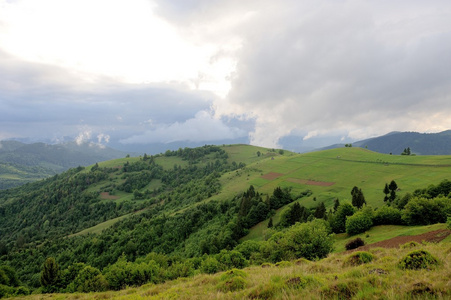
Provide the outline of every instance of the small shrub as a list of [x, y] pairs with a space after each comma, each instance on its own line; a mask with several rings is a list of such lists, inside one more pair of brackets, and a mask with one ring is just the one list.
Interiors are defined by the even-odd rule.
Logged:
[[248, 276], [246, 272], [242, 270], [236, 269], [232, 269], [225, 272], [225, 273], [221, 275], [220, 279], [221, 281], [225, 281], [235, 277], [242, 277], [244, 278]]
[[292, 263], [288, 261], [281, 261], [279, 262], [278, 262], [274, 265], [277, 267], [285, 268], [286, 267], [292, 266]]
[[322, 293], [325, 299], [350, 299], [359, 292], [360, 288], [358, 282], [351, 280], [352, 281], [345, 282], [341, 282], [334, 284], [322, 289]]
[[302, 265], [309, 264], [310, 262], [310, 261], [304, 258], [300, 258], [296, 260], [295, 263], [297, 265]]
[[414, 241], [410, 241], [412, 242], [408, 242], [400, 246], [401, 249], [408, 249], [413, 248], [419, 246], [419, 243], [418, 243]]
[[418, 282], [418, 283], [413, 284], [412, 289], [407, 293], [410, 294], [410, 295], [415, 297], [422, 296], [435, 296], [436, 293], [432, 287], [427, 283], [422, 282]]
[[423, 250], [416, 250], [407, 254], [398, 264], [398, 266], [402, 269], [418, 270], [419, 269], [427, 269], [431, 267], [437, 266], [439, 263], [437, 259], [427, 251]]
[[276, 293], [280, 292], [285, 286], [285, 282], [280, 279], [283, 279], [279, 276], [272, 276], [270, 282], [269, 282], [265, 284], [261, 284], [259, 285], [255, 288], [248, 294], [248, 298], [253, 299], [271, 299], [275, 298]]
[[370, 253], [365, 251], [359, 251], [353, 253], [345, 260], [343, 265], [346, 266], [355, 266], [368, 263], [372, 261], [374, 257], [373, 254]]
[[15, 294], [16, 296], [29, 295], [31, 293], [29, 289], [27, 287], [23, 286], [20, 286], [16, 288]]
[[361, 246], [364, 246], [365, 244], [365, 243], [362, 239], [358, 237], [358, 238], [352, 240], [348, 242], [345, 246], [346, 250], [350, 250], [355, 249]]
[[292, 277], [285, 281], [285, 284], [289, 287], [294, 288], [301, 289], [305, 288], [308, 284], [315, 281], [312, 277], [300, 276], [296, 277]]
[[261, 267], [264, 268], [268, 268], [273, 266], [273, 264], [269, 263], [265, 263], [261, 264]]
[[247, 283], [245, 279], [243, 277], [239, 276], [235, 276], [235, 277], [223, 281], [218, 284], [218, 290], [224, 292], [231, 292], [244, 289], [247, 287]]

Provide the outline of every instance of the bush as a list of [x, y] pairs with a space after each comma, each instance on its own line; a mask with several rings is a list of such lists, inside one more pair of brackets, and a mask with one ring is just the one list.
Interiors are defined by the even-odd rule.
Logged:
[[108, 287], [108, 283], [104, 277], [98, 269], [90, 266], [86, 266], [85, 268], [81, 270], [77, 276], [74, 281], [75, 289], [79, 292], [94, 292], [105, 291]]
[[247, 283], [245, 279], [242, 277], [238, 276], [230, 279], [226, 281], [223, 281], [218, 284], [218, 290], [222, 291], [223, 292], [231, 292], [244, 289], [247, 287]]
[[365, 243], [362, 239], [358, 237], [358, 238], [352, 240], [347, 243], [346, 244], [345, 246], [346, 250], [350, 250], [355, 249], [361, 246], [364, 246], [365, 244]]
[[9, 267], [10, 266], [2, 265], [4, 266], [0, 266], [0, 284], [16, 287], [19, 285], [19, 280], [13, 268]]
[[431, 267], [437, 266], [439, 264], [438, 259], [433, 256], [428, 252], [424, 250], [416, 250], [409, 253], [398, 263], [398, 267], [402, 269], [418, 270], [419, 269], [427, 269]]
[[7, 297], [5, 296], [10, 296], [14, 295], [15, 289], [12, 287], [7, 286], [2, 284], [0, 284], [0, 298]]
[[260, 248], [260, 242], [259, 242], [252, 240], [247, 240], [249, 241], [245, 241], [235, 247], [234, 250], [238, 251], [248, 260], [249, 260], [252, 254], [252, 253], [259, 252]]
[[277, 267], [283, 268], [292, 266], [293, 264], [289, 261], [282, 261], [278, 262], [274, 265]]
[[358, 234], [370, 229], [373, 224], [371, 217], [366, 213], [361, 211], [360, 211], [355, 214], [346, 218], [346, 231], [349, 235], [353, 235]]
[[413, 248], [419, 245], [420, 244], [414, 241], [410, 241], [412, 242], [408, 242], [400, 246], [400, 248], [404, 249], [408, 249]]
[[373, 218], [373, 225], [399, 225], [403, 224], [402, 215], [401, 211], [400, 210], [393, 207], [385, 206], [383, 206], [376, 211]]
[[235, 269], [233, 269], [226, 272], [222, 275], [221, 274], [220, 281], [221, 281], [218, 285], [218, 290], [222, 291], [223, 292], [235, 291], [243, 289], [247, 287], [247, 283], [245, 279], [247, 277], [247, 273], [241, 270]]
[[282, 260], [284, 260], [303, 257], [310, 260], [326, 257], [333, 249], [333, 238], [331, 234], [329, 234], [329, 229], [325, 220], [316, 219], [308, 223], [298, 223], [291, 227], [282, 237], [279, 242], [274, 244], [276, 250], [282, 250], [283, 256]]
[[220, 267], [220, 263], [213, 257], [208, 256], [201, 264], [200, 270], [204, 273], [211, 274], [217, 273], [221, 269]]
[[15, 292], [15, 296], [29, 295], [31, 293], [29, 289], [28, 288], [23, 286], [20, 286], [16, 288]]
[[447, 220], [447, 215], [451, 213], [451, 199], [442, 197], [438, 198], [431, 199], [421, 198], [415, 198], [411, 199], [402, 212], [402, 219], [409, 225], [426, 225], [438, 223], [445, 223]]
[[333, 232], [336, 233], [342, 233], [346, 231], [346, 218], [353, 215], [355, 211], [355, 209], [352, 205], [348, 203], [344, 203], [338, 207], [337, 211], [329, 220], [330, 225]]
[[344, 266], [355, 266], [368, 263], [372, 261], [374, 258], [373, 254], [370, 253], [365, 251], [359, 251], [351, 254], [344, 262]]
[[226, 250], [221, 250], [221, 252], [215, 256], [217, 260], [223, 267], [223, 269], [239, 268], [243, 268], [247, 266], [248, 266], [248, 262], [245, 258], [241, 252], [234, 250], [230, 251]]
[[451, 230], [451, 216], [450, 216], [448, 217], [447, 218], [447, 228]]
[[194, 275], [194, 269], [193, 265], [189, 262], [175, 262], [167, 269], [165, 277], [170, 280], [171, 280], [182, 277], [189, 277]]

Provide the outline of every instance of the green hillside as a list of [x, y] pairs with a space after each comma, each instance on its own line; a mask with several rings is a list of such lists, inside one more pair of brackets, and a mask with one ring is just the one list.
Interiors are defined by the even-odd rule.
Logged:
[[[277, 186], [292, 187], [294, 193], [309, 187], [314, 193], [305, 204], [309, 206], [316, 204], [311, 200], [316, 196], [317, 202], [325, 201], [327, 206], [331, 206], [334, 198], [351, 199], [350, 191], [354, 185], [362, 189], [369, 205], [377, 207], [382, 205], [384, 196], [383, 191], [384, 185], [392, 180], [397, 182], [401, 193], [412, 192], [416, 189], [448, 178], [451, 170], [451, 156], [407, 156], [379, 154], [360, 148], [341, 148], [290, 156], [286, 156], [252, 165], [256, 169], [249, 171], [246, 183], [254, 185], [260, 191], [269, 193]], [[278, 173], [276, 179], [270, 180], [262, 177], [270, 172]], [[241, 178], [229, 184], [236, 187]]]
[[42, 143], [25, 144], [17, 141], [0, 141], [0, 189], [5, 189], [15, 187], [41, 179], [50, 177], [56, 174], [77, 166], [86, 166], [97, 162], [125, 156], [123, 152], [109, 148], [90, 143], [77, 144], [76, 142], [53, 145]]
[[[97, 276], [96, 289], [120, 289], [132, 285], [141, 285], [147, 282], [159, 283], [199, 273], [213, 273], [237, 267], [295, 259], [302, 257], [312, 260], [325, 257], [334, 249], [333, 242], [340, 248], [360, 232], [369, 242], [391, 237], [384, 228], [400, 234], [413, 234], [415, 226], [446, 222], [447, 214], [451, 214], [451, 183], [447, 180], [451, 170], [451, 156], [408, 156], [379, 154], [360, 148], [344, 148], [300, 154], [282, 150], [242, 145], [224, 145], [181, 149], [156, 155], [123, 158], [100, 162], [85, 168], [79, 167], [44, 180], [0, 192], [0, 266], [5, 265], [13, 269], [24, 286], [31, 290], [42, 292], [90, 290], [81, 286], [77, 276], [86, 271]], [[62, 272], [57, 277], [59, 281], [51, 285], [43, 284], [40, 278], [44, 263], [51, 256]], [[355, 185], [362, 191], [367, 205], [360, 209], [351, 206], [351, 191]], [[396, 180], [397, 185], [393, 200], [384, 202], [384, 185]], [[116, 279], [118, 270], [131, 273], [128, 279]], [[302, 237], [305, 241], [292, 244], [296, 236]], [[268, 222], [273, 222], [273, 228], [268, 228]], [[399, 227], [382, 227], [375, 225], [387, 225]]]

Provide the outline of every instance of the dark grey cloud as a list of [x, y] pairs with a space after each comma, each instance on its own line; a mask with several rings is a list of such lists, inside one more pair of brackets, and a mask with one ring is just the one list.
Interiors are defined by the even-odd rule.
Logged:
[[[180, 138], [187, 141], [198, 140], [200, 131], [206, 136], [205, 142], [211, 139], [225, 139], [248, 134], [235, 128], [230, 128], [220, 120], [216, 120], [211, 117], [206, 119], [216, 126], [210, 127], [193, 122], [197, 116], [203, 116], [211, 112], [212, 101], [215, 96], [207, 92], [193, 91], [177, 84], [124, 84], [109, 78], [99, 77], [89, 82], [80, 79], [79, 74], [73, 75], [62, 69], [56, 67], [20, 61], [5, 53], [0, 53], [0, 69], [4, 70], [0, 75], [0, 108], [2, 115], [0, 122], [0, 138], [29, 137], [58, 140], [68, 136], [75, 138], [105, 141], [105, 137], [117, 140], [133, 140], [143, 144], [160, 140], [176, 141]], [[163, 131], [170, 127], [173, 131]], [[183, 136], [179, 135], [183, 131]]]

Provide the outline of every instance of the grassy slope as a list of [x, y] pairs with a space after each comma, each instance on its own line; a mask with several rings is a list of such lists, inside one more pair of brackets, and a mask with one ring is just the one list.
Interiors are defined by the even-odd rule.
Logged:
[[[258, 171], [249, 171], [245, 181], [242, 176], [237, 176], [225, 183], [225, 190], [231, 186], [236, 190], [236, 185], [240, 185], [241, 190], [250, 184], [254, 185], [258, 191], [270, 194], [276, 186], [291, 187], [293, 195], [310, 188], [313, 192], [312, 196], [298, 200], [305, 206], [312, 207], [323, 201], [329, 209], [333, 204], [333, 200], [338, 197], [341, 201], [350, 200], [350, 191], [354, 185], [362, 189], [368, 204], [374, 207], [382, 206], [384, 195], [382, 191], [385, 184], [394, 179], [401, 190], [397, 193], [401, 196], [408, 192], [412, 192], [416, 189], [426, 187], [431, 184], [437, 184], [444, 179], [449, 179], [451, 168], [451, 156], [400, 156], [375, 153], [361, 148], [341, 148], [290, 156], [283, 156], [277, 157], [273, 160], [266, 160], [253, 165]], [[268, 221], [264, 221], [251, 229], [249, 235], [243, 239], [260, 239]], [[292, 179], [298, 179], [328, 182], [335, 182], [330, 186], [320, 186], [295, 183], [291, 182]], [[275, 172], [285, 174], [274, 180], [267, 180], [260, 177], [268, 172]], [[277, 222], [283, 208], [276, 213], [273, 221]]]
[[[331, 207], [334, 199], [339, 198], [341, 202], [350, 198], [350, 191], [354, 185], [362, 189], [368, 204], [377, 207], [383, 205], [383, 195], [382, 190], [385, 184], [394, 179], [401, 190], [398, 194], [402, 195], [407, 192], [411, 192], [420, 187], [426, 187], [430, 184], [436, 184], [445, 179], [449, 179], [451, 168], [451, 156], [406, 156], [382, 154], [359, 148], [342, 148], [301, 154], [297, 154], [287, 151], [281, 156], [277, 150], [273, 152], [265, 148], [246, 145], [227, 145], [222, 147], [229, 155], [229, 161], [242, 162], [246, 163], [246, 168], [228, 173], [223, 175], [220, 180], [223, 187], [221, 192], [204, 201], [217, 200], [228, 200], [243, 192], [252, 184], [261, 193], [271, 194], [275, 187], [279, 186], [292, 188], [292, 193], [296, 194], [309, 189], [314, 192], [311, 197], [300, 199], [300, 203], [308, 207], [316, 206], [320, 202], [324, 201], [327, 207]], [[175, 164], [184, 166], [187, 162], [178, 157], [163, 157], [157, 157], [156, 162], [166, 168], [172, 168]], [[139, 157], [117, 159], [100, 163], [99, 167], [120, 167], [127, 161], [131, 163], [140, 159]], [[254, 227], [247, 238], [260, 239], [266, 226], [267, 220]], [[293, 179], [335, 182], [330, 186], [321, 186], [301, 184], [292, 182]], [[98, 190], [107, 185], [121, 180], [120, 175], [115, 177], [110, 181], [102, 182], [90, 188], [90, 191]], [[119, 199], [109, 200], [118, 202], [134, 199], [131, 194], [118, 192]], [[284, 174], [279, 178], [272, 180], [263, 179], [262, 175], [272, 172]], [[283, 209], [279, 210], [273, 220], [277, 222]], [[112, 225], [112, 221], [106, 221], [109, 223], [96, 225], [102, 227]], [[257, 151], [261, 152], [261, 157], [257, 156]]]
[[[102, 293], [80, 294], [55, 294], [27, 296], [22, 299], [245, 299], [262, 292], [266, 293], [266, 299], [334, 299], [341, 295], [345, 299], [349, 293], [354, 294], [354, 299], [409, 299], [409, 292], [422, 285], [429, 288], [431, 293], [435, 293], [438, 299], [447, 299], [451, 296], [449, 286], [449, 280], [451, 272], [451, 238], [447, 239], [438, 244], [417, 245], [418, 249], [427, 250], [440, 260], [440, 267], [428, 270], [406, 271], [399, 269], [396, 265], [411, 249], [388, 249], [376, 248], [369, 251], [375, 256], [373, 261], [367, 264], [358, 266], [347, 266], [343, 264], [350, 253], [334, 253], [322, 260], [315, 262], [301, 261], [302, 264], [291, 263], [284, 267], [267, 267], [253, 266], [244, 269], [246, 285], [243, 289], [231, 292], [222, 292], [219, 287], [226, 282], [220, 278], [223, 273], [211, 275], [200, 274], [190, 278], [183, 278], [157, 285], [149, 284], [116, 292], [111, 291]], [[368, 232], [371, 236], [367, 240], [373, 242], [399, 235], [416, 234], [443, 228], [444, 223], [431, 226], [423, 226], [406, 228], [401, 226], [380, 226], [372, 229]], [[309, 280], [304, 288], [292, 287], [287, 281], [296, 277]], [[345, 240], [338, 235], [336, 242], [336, 248], [342, 248]], [[372, 273], [375, 269], [386, 273], [384, 274]]]
[[[273, 156], [281, 156], [277, 153], [270, 152], [265, 148], [257, 147], [246, 145], [227, 145], [222, 147], [229, 155], [229, 163], [234, 161], [237, 163], [243, 162], [247, 165], [263, 160], [268, 159]], [[188, 166], [188, 162], [179, 157], [173, 156], [167, 157], [163, 156], [155, 157], [155, 162], [160, 165], [165, 169], [170, 169], [177, 165], [184, 167]], [[128, 214], [98, 224], [77, 233], [74, 235], [81, 235], [91, 233], [99, 233], [103, 230], [111, 226], [115, 223], [134, 214]], [[108, 180], [100, 182], [91, 186], [87, 191], [92, 192], [100, 191], [114, 183], [119, 184], [123, 181], [122, 174], [113, 173]], [[140, 160], [141, 157], [128, 157], [98, 163], [99, 167], [116, 168], [121, 168], [127, 162], [132, 163]], [[227, 188], [225, 192], [214, 196], [206, 201], [217, 199], [227, 200], [249, 187], [244, 184], [242, 189], [240, 186], [235, 189]], [[128, 200], [131, 201], [144, 201], [142, 200], [133, 200], [133, 194], [120, 191], [115, 191], [114, 195], [117, 199], [104, 199], [101, 201], [114, 201], [118, 203]], [[162, 185], [161, 180], [152, 180], [148, 186], [144, 187], [141, 191], [148, 189], [151, 190]], [[284, 151], [284, 155], [294, 155], [292, 152]], [[93, 165], [86, 168], [83, 172], [89, 172]], [[204, 165], [208, 159], [199, 163], [200, 166]], [[257, 154], [257, 150], [264, 154], [259, 157]], [[213, 163], [215, 160], [212, 155], [210, 158]], [[179, 211], [186, 209], [185, 207]]]

